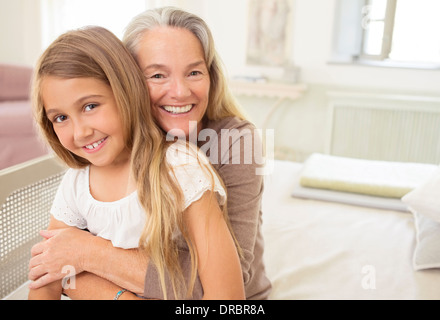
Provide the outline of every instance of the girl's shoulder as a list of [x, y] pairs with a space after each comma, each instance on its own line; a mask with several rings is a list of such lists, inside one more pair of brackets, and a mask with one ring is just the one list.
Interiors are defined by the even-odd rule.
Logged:
[[189, 165], [191, 166], [204, 164], [205, 165], [209, 165], [209, 161], [204, 153], [199, 150], [198, 147], [188, 142], [179, 140], [169, 145], [166, 153], [166, 157], [167, 161], [172, 167]]
[[199, 200], [204, 193], [209, 190], [214, 192], [220, 205], [224, 205], [226, 200], [226, 193], [220, 180], [216, 173], [213, 169], [206, 155], [191, 143], [178, 141], [169, 146], [167, 150], [167, 160], [171, 167], [170, 169], [181, 189], [184, 200], [184, 210], [195, 201]]
[[63, 177], [63, 180], [71, 182], [78, 182], [78, 180], [84, 181], [82, 180], [86, 179], [88, 181], [89, 170], [89, 166], [82, 168], [68, 168], [65, 173]]

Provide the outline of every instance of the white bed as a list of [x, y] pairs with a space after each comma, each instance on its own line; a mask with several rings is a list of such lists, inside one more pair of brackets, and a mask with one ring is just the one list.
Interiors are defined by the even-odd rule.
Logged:
[[440, 267], [414, 271], [413, 256], [416, 245], [416, 232], [413, 214], [398, 210], [388, 210], [317, 200], [310, 200], [292, 197], [293, 190], [297, 187], [303, 164], [284, 161], [275, 161], [274, 172], [265, 178], [265, 189], [263, 201], [263, 227], [265, 239], [265, 259], [268, 276], [272, 280], [273, 288], [270, 299], [440, 299]]
[[[271, 299], [440, 299], [440, 262], [428, 269], [415, 271], [413, 257], [417, 242], [413, 214], [407, 211], [383, 209], [326, 201], [302, 199], [291, 195], [297, 188], [304, 164], [276, 160], [273, 173], [265, 177], [265, 189], [263, 199], [263, 231], [265, 239], [265, 258], [267, 273], [273, 284]], [[45, 157], [5, 171], [0, 171], [0, 229], [0, 254], [0, 287], [3, 299], [27, 299], [27, 267], [31, 245], [39, 241], [38, 230], [43, 229], [48, 220], [47, 212], [63, 171], [51, 157]], [[346, 193], [338, 195], [336, 199], [361, 204], [386, 202]], [[320, 196], [326, 197], [325, 191], [317, 190]], [[12, 196], [6, 196], [16, 189]]]

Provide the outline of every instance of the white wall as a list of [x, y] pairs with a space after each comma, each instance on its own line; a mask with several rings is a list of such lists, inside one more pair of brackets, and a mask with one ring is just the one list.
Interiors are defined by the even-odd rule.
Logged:
[[[329, 63], [332, 46], [333, 29], [336, 0], [294, 0], [294, 8], [292, 42], [292, 60], [296, 66], [300, 67], [300, 81], [309, 87], [303, 98], [295, 102], [284, 102], [269, 121], [269, 128], [275, 128], [275, 143], [278, 148], [295, 150], [292, 159], [301, 160], [313, 152], [324, 152], [327, 138], [328, 112], [329, 102], [327, 92], [333, 90], [391, 93], [398, 93], [440, 96], [440, 70], [425, 70], [373, 67], [345, 64], [346, 65]], [[229, 74], [236, 75], [251, 69], [245, 66], [247, 12], [247, 1], [224, 0], [220, 2], [210, 0], [206, 18], [213, 31], [219, 51], [227, 67]], [[239, 97], [249, 116], [258, 125], [262, 124], [264, 114], [276, 100], [245, 97]]]
[[[344, 86], [403, 91], [426, 92], [440, 95], [440, 71], [393, 68], [373, 67], [350, 65], [333, 64], [329, 62], [332, 44], [334, 15], [337, 0], [294, 0], [294, 8], [292, 42], [292, 62], [301, 68], [302, 82], [310, 84], [327, 84], [333, 86]], [[246, 43], [248, 16], [247, 7], [249, 0], [223, 0], [221, 1], [209, 1], [205, 6], [205, 18], [213, 32], [219, 52], [227, 66], [230, 74], [236, 75], [252, 68], [245, 66]], [[190, 0], [185, 2], [195, 2]]]
[[0, 56], [0, 63], [22, 64], [30, 66], [34, 65], [41, 51], [40, 2], [37, 0], [0, 0], [0, 41], [1, 45]]

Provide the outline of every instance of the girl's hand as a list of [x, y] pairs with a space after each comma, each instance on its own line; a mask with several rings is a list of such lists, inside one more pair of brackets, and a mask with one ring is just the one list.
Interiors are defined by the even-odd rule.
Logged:
[[29, 287], [32, 289], [36, 289], [46, 285], [54, 281], [63, 279], [66, 276], [70, 277], [80, 273], [84, 270], [84, 251], [87, 247], [88, 242], [92, 236], [90, 233], [76, 228], [69, 227], [60, 229], [48, 230], [41, 231], [40, 234], [45, 240], [33, 246], [31, 252], [32, 257], [29, 264], [29, 279], [33, 281]]

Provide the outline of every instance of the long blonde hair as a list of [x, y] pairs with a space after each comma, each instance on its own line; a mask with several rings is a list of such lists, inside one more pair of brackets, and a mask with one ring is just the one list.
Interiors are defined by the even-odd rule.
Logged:
[[194, 34], [201, 43], [205, 56], [205, 61], [209, 71], [211, 87], [210, 88], [208, 106], [205, 116], [208, 120], [219, 120], [228, 117], [237, 117], [244, 120], [245, 117], [236, 100], [230, 92], [224, 73], [222, 62], [215, 48], [214, 41], [210, 29], [203, 19], [193, 14], [174, 7], [165, 7], [148, 10], [138, 15], [130, 22], [125, 31], [123, 41], [126, 46], [133, 56], [138, 60], [139, 50], [139, 46], [143, 36], [146, 31], [159, 27], [165, 27], [180, 28], [188, 30]]
[[[131, 161], [132, 173], [137, 184], [138, 196], [147, 216], [146, 223], [139, 244], [157, 268], [164, 296], [166, 299], [165, 273], [168, 272], [176, 298], [191, 296], [197, 273], [197, 254], [183, 221], [183, 195], [166, 160], [166, 151], [170, 142], [166, 142], [164, 134], [154, 121], [149, 103], [150, 99], [143, 75], [132, 56], [119, 39], [106, 29], [99, 27], [89, 27], [65, 33], [52, 43], [39, 59], [35, 70], [32, 89], [32, 101], [34, 116], [42, 134], [56, 154], [70, 167], [81, 168], [90, 164], [87, 160], [72, 153], [62, 146], [45, 112], [41, 91], [41, 84], [45, 77], [52, 76], [68, 79], [75, 78], [95, 78], [111, 86], [123, 124], [127, 147], [132, 150]], [[179, 260], [179, 250], [177, 241], [173, 237], [177, 228], [180, 230], [190, 250], [192, 263], [191, 281], [185, 283]]]

